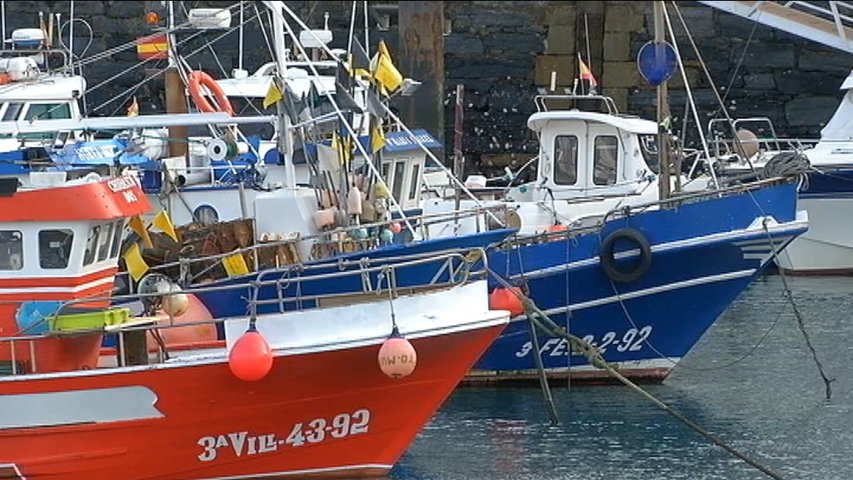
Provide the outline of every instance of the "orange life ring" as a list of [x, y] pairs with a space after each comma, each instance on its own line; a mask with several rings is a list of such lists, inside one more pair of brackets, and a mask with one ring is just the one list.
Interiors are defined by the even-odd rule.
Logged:
[[[203, 71], [191, 71], [188, 77], [188, 87], [193, 101], [202, 112], [213, 113], [220, 111], [233, 116], [234, 114], [233, 108], [228, 98], [222, 89], [215, 81], [212, 77]], [[209, 92], [213, 95], [221, 110], [216, 110], [214, 106], [205, 96], [201, 90], [202, 86], [206, 87]]]

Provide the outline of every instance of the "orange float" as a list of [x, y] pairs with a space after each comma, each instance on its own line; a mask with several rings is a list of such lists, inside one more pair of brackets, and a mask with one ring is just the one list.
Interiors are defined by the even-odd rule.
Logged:
[[[233, 107], [222, 89], [210, 75], [200, 70], [196, 70], [189, 73], [188, 80], [188, 87], [193, 101], [200, 111], [208, 113], [222, 112], [234, 116]], [[206, 97], [201, 90], [202, 86], [206, 87], [209, 92], [215, 99], [219, 109], [218, 111], [211, 102]]]

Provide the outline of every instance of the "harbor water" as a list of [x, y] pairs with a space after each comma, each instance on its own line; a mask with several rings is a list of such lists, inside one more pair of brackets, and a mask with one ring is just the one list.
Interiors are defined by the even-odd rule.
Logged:
[[[759, 279], [732, 305], [663, 384], [645, 388], [735, 448], [789, 479], [853, 479], [853, 371], [848, 367], [853, 350], [853, 278], [821, 278], [787, 277], [793, 296], [815, 348], [829, 376], [834, 378], [831, 401], [825, 401], [825, 387], [798, 327], [794, 312], [784, 298], [781, 278], [775, 274]], [[447, 480], [602, 479], [625, 478], [660, 479], [759, 479], [768, 477], [727, 453], [628, 388], [617, 386], [554, 388], [553, 392], [561, 423], [551, 427], [539, 389], [458, 388], [424, 430], [389, 476], [394, 480]]]

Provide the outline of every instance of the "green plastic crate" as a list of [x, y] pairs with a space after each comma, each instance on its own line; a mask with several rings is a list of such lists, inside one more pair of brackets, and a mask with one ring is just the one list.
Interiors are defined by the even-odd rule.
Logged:
[[112, 326], [122, 324], [128, 321], [130, 317], [130, 310], [127, 308], [115, 308], [106, 310], [82, 313], [66, 314], [51, 317], [49, 321], [50, 329], [54, 331], [66, 331], [85, 330], [102, 329], [107, 326]]

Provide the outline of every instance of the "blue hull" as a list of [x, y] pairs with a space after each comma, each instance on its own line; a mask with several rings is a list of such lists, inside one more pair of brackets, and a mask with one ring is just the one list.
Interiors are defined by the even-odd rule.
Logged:
[[[769, 263], [771, 248], [767, 233], [760, 227], [747, 229], [758, 217], [771, 215], [778, 223], [795, 221], [796, 190], [794, 185], [786, 184], [731, 196], [683, 205], [678, 208], [644, 213], [608, 223], [599, 235], [584, 235], [570, 240], [533, 245], [509, 252], [493, 252], [489, 257], [490, 267], [517, 285], [527, 284], [531, 299], [557, 323], [568, 328], [569, 332], [589, 341], [600, 349], [606, 361], [618, 363], [623, 372], [632, 377], [662, 380], [680, 358], [684, 356], [718, 317]], [[614, 283], [605, 273], [598, 258], [600, 240], [616, 229], [626, 227], [641, 231], [651, 246], [652, 260], [648, 271], [638, 280], [628, 283]], [[529, 322], [524, 317], [515, 319], [477, 364], [475, 369], [501, 373], [531, 372], [535, 367], [534, 350], [529, 334]], [[589, 367], [585, 357], [570, 352], [565, 341], [540, 335], [540, 352], [546, 369], [579, 369], [571, 374], [580, 378], [605, 378], [604, 372]], [[800, 224], [771, 234], [778, 250], [806, 229]], [[616, 261], [626, 268], [637, 261], [637, 252]]]
[[[508, 250], [495, 247], [488, 250], [488, 267], [516, 285], [526, 285], [534, 302], [557, 323], [568, 327], [569, 332], [599, 347], [606, 361], [617, 363], [625, 376], [662, 380], [719, 316], [771, 261], [769, 234], [778, 250], [806, 229], [804, 222], [796, 222], [796, 185], [789, 183], [692, 201], [664, 210], [652, 210], [609, 221], [600, 232], [584, 234], [556, 241], [515, 246]], [[598, 257], [602, 241], [613, 231], [627, 227], [640, 232], [651, 246], [651, 265], [638, 280], [627, 283], [614, 283], [605, 273]], [[529, 334], [529, 323], [523, 316], [514, 320], [474, 368], [491, 374], [530, 375], [535, 368], [534, 351]], [[314, 307], [314, 303], [297, 302], [295, 297], [363, 291], [363, 283], [356, 278], [299, 283], [294, 273], [280, 295], [272, 286], [259, 290], [260, 299], [282, 299], [281, 303], [262, 305], [258, 312]], [[370, 253], [371, 259], [490, 245], [507, 238], [508, 230], [470, 236], [454, 237]], [[607, 377], [603, 371], [590, 367], [586, 359], [569, 352], [565, 341], [540, 335], [540, 352], [546, 368], [564, 371], [570, 366], [574, 377], [595, 379]], [[226, 292], [204, 293], [198, 295], [216, 317], [244, 315], [248, 310], [246, 299], [252, 295], [248, 288]], [[398, 271], [397, 286], [427, 285], [446, 278], [448, 273], [437, 264], [427, 264]], [[638, 253], [634, 246], [616, 244], [616, 266], [624, 269], [636, 264]], [[756, 218], [771, 216], [778, 224], [767, 233]], [[256, 277], [243, 277], [221, 281], [217, 285], [246, 283]], [[329, 273], [339, 269], [336, 259], [328, 262], [329, 268], [314, 271]], [[377, 279], [373, 277], [370, 284], [377, 287]]]

